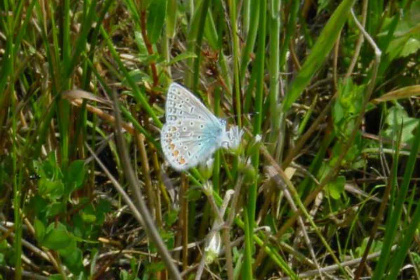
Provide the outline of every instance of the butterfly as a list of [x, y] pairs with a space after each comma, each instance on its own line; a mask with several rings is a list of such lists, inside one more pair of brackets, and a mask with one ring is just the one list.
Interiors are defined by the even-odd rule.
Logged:
[[243, 131], [236, 126], [232, 126], [228, 131], [226, 127], [226, 121], [215, 116], [206, 108], [195, 95], [182, 86], [176, 83], [172, 83], [169, 87], [165, 107], [166, 122], [161, 129], [161, 144], [164, 155], [166, 159], [173, 168], [178, 171], [183, 171], [205, 162], [211, 157], [216, 150], [220, 148], [235, 149], [239, 146]]

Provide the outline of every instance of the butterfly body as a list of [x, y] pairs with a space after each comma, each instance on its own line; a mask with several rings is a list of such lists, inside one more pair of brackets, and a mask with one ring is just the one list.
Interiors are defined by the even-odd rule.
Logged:
[[238, 140], [233, 138], [240, 138], [242, 134], [236, 127], [236, 133], [230, 133], [234, 130], [226, 131], [226, 121], [216, 117], [190, 92], [179, 84], [173, 83], [169, 86], [165, 108], [166, 122], [162, 128], [161, 135], [161, 141], [162, 149], [167, 160], [174, 169], [181, 171], [188, 169], [208, 160], [216, 150], [222, 147], [227, 148], [237, 144]]

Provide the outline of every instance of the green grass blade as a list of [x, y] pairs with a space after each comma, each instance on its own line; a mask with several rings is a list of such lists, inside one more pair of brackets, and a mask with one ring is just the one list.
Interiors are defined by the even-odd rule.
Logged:
[[[407, 197], [412, 175], [416, 162], [420, 145], [420, 122], [417, 126], [417, 132], [413, 142], [410, 154], [405, 170], [401, 187], [396, 195], [395, 206], [387, 223], [385, 232], [385, 236], [380, 258], [378, 262], [380, 265], [375, 270], [372, 279], [381, 279], [385, 273], [386, 264], [390, 261], [390, 254], [393, 243], [398, 230], [397, 223], [398, 225], [403, 211], [403, 207]], [[391, 269], [392, 275], [396, 275], [398, 273], [405, 256], [408, 249], [409, 243], [412, 239], [414, 233], [412, 231], [417, 229], [418, 226], [410, 225], [408, 230], [404, 236], [405, 237], [399, 247], [396, 255], [401, 257], [401, 261], [394, 257], [392, 257]], [[416, 209], [414, 218], [417, 223], [420, 217], [416, 216], [420, 210]], [[389, 279], [395, 279], [390, 275]]]
[[288, 111], [293, 103], [299, 98], [305, 88], [310, 82], [312, 78], [327, 58], [339, 35], [347, 19], [354, 2], [354, 0], [344, 0], [337, 8], [323, 29], [305, 62], [291, 85], [289, 90], [283, 102], [281, 111], [284, 112]]

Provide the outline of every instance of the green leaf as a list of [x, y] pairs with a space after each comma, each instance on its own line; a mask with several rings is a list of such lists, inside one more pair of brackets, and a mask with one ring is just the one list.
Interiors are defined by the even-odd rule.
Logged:
[[386, 121], [387, 127], [384, 132], [385, 137], [389, 138], [396, 139], [397, 135], [394, 135], [394, 131], [397, 131], [402, 124], [402, 132], [401, 141], [404, 143], [411, 143], [414, 137], [414, 131], [418, 124], [418, 119], [409, 117], [408, 114], [402, 106], [395, 102], [396, 105], [390, 108], [386, 117]]
[[46, 231], [44, 223], [41, 223], [43, 222], [36, 218], [35, 217], [34, 225], [35, 233], [37, 240], [41, 242], [44, 239], [45, 235], [45, 231]]
[[51, 200], [55, 200], [61, 198], [64, 192], [64, 185], [62, 181], [60, 180], [51, 181], [51, 180], [43, 178], [42, 177], [39, 181], [39, 186], [38, 191], [40, 195], [47, 198]]
[[64, 213], [66, 209], [65, 204], [66, 203], [60, 202], [50, 202], [46, 207], [44, 206], [46, 209], [46, 211], [45, 212], [47, 217], [54, 217], [60, 214], [60, 213]]
[[330, 196], [334, 199], [339, 199], [344, 190], [346, 179], [344, 176], [338, 176], [334, 181], [327, 184], [326, 187]]
[[[360, 247], [356, 248], [355, 253], [356, 253], [356, 257], [362, 257], [364, 252], [365, 252], [366, 248], [369, 238], [364, 238], [362, 243]], [[373, 242], [370, 248], [369, 253], [372, 254], [370, 253], [380, 252], [382, 248], [383, 243], [382, 242], [377, 240], [373, 240]]]
[[155, 0], [153, 1], [152, 1], [149, 7], [148, 19], [147, 26], [147, 32], [149, 39], [152, 44], [156, 42], [158, 39], [162, 31], [163, 26], [165, 21], [166, 13], [167, 0]]
[[340, 83], [338, 91], [338, 96], [334, 103], [333, 109], [333, 113], [334, 129], [338, 135], [349, 136], [354, 127], [355, 118], [359, 113], [363, 103], [363, 96], [364, 86], [358, 86], [354, 84], [350, 79], [347, 79], [344, 85]]
[[72, 235], [68, 232], [66, 228], [63, 224], [59, 223], [57, 224], [53, 223], [47, 228], [47, 232], [42, 242], [42, 245], [50, 249], [55, 250], [63, 249], [69, 246], [69, 245], [73, 239]]
[[179, 211], [177, 211], [173, 209], [174, 210], [169, 210], [164, 216], [165, 224], [169, 227], [173, 225], [178, 219], [179, 213]]
[[415, 38], [409, 38], [405, 44], [402, 50], [401, 49], [400, 57], [406, 57], [417, 52], [420, 48], [420, 40], [419, 40]]
[[83, 269], [83, 256], [82, 251], [78, 248], [74, 248], [71, 252], [61, 255], [64, 261], [64, 264], [68, 267], [71, 272], [77, 275], [84, 270]]
[[96, 215], [92, 214], [90, 214], [83, 212], [81, 216], [83, 221], [87, 223], [94, 223], [96, 220]]
[[101, 199], [96, 207], [96, 224], [101, 225], [104, 223], [107, 212], [108, 214], [111, 210], [111, 203], [108, 201], [104, 199]]
[[65, 175], [65, 179], [64, 180], [66, 187], [67, 194], [68, 193], [70, 193], [76, 189], [81, 187], [84, 181], [85, 176], [86, 172], [86, 169], [84, 160], [74, 160], [69, 166], [67, 170], [64, 175]]

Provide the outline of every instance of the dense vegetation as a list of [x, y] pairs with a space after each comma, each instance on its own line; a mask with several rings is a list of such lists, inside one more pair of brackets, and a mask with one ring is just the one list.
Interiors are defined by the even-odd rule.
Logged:
[[[419, 194], [420, 118], [420, 1], [363, 1], [224, 0], [208, 1], [145, 0], [25, 1], [2, 0], [0, 8], [0, 279], [201, 279], [342, 278], [403, 279], [420, 278]], [[239, 150], [217, 150], [212, 164], [180, 173], [165, 163], [160, 144], [160, 129], [164, 123], [166, 91], [172, 80], [186, 86], [216, 115], [245, 130]]]

